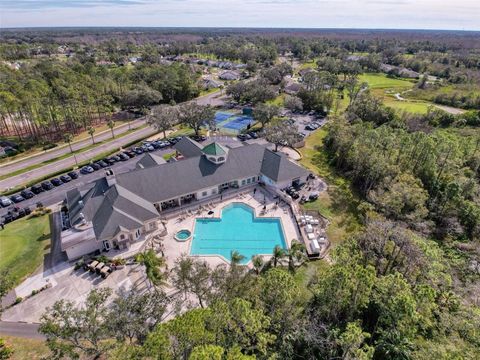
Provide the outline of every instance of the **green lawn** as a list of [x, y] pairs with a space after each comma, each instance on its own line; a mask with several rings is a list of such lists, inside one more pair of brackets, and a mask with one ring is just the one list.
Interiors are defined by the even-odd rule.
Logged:
[[392, 78], [387, 77], [385, 74], [379, 73], [364, 73], [359, 76], [359, 80], [362, 82], [367, 82], [371, 89], [408, 89], [412, 88], [415, 82], [407, 80]]
[[384, 96], [383, 99], [385, 105], [400, 111], [405, 111], [413, 113], [426, 114], [428, 110], [434, 104], [427, 102], [421, 101], [417, 101], [413, 100], [413, 101], [408, 100], [402, 101], [396, 100], [395, 98], [388, 96]]
[[21, 219], [5, 225], [5, 229], [0, 231], [0, 273], [4, 270], [8, 269], [13, 281], [17, 284], [34, 271], [42, 264], [46, 250], [50, 247], [50, 233], [49, 214], [37, 217], [30, 217]]
[[303, 156], [301, 163], [323, 179], [328, 185], [328, 191], [322, 192], [320, 197], [316, 201], [308, 203], [304, 205], [305, 209], [313, 210], [317, 210], [331, 221], [327, 231], [327, 236], [333, 245], [338, 244], [359, 228], [358, 215], [357, 208], [359, 201], [357, 197], [353, 192], [349, 182], [337, 174], [333, 168], [329, 165], [326, 155], [322, 149], [323, 141], [328, 132], [324, 129], [319, 129], [307, 138], [305, 146], [300, 149]]
[[30, 339], [18, 337], [9, 336], [5, 335], [1, 335], [1, 338], [3, 338], [8, 346], [14, 351], [12, 355], [9, 359], [12, 360], [22, 360], [26, 359], [33, 360], [47, 359], [50, 352], [45, 344], [44, 340], [34, 339]]
[[271, 105], [276, 105], [280, 107], [282, 107], [284, 106], [285, 94], [281, 94], [276, 97], [276, 98], [272, 100], [268, 100], [267, 103]]

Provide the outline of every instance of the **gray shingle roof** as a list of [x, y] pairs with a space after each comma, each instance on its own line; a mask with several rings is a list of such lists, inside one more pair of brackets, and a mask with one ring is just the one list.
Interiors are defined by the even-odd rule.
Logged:
[[92, 223], [97, 240], [109, 239], [115, 236], [121, 228], [131, 230], [139, 228], [147, 221], [158, 217], [158, 213], [152, 203], [149, 202], [128, 190], [116, 184], [109, 187], [104, 178], [95, 182], [93, 187], [86, 191], [82, 196], [81, 192], [76, 189], [72, 190], [67, 193], [67, 203], [69, 208], [70, 220], [72, 225], [78, 224], [82, 219], [81, 213], [85, 220]]
[[175, 144], [175, 149], [180, 153], [186, 158], [198, 156], [202, 155], [202, 145], [188, 137], [183, 137], [182, 139]]
[[263, 153], [266, 149], [259, 145], [248, 145], [229, 150], [228, 159], [225, 163], [218, 165], [207, 160], [205, 156], [190, 157], [180, 161], [159, 166], [130, 172], [117, 175], [117, 183], [123, 187], [154, 203], [170, 199], [206, 188], [237, 179], [259, 175]]
[[308, 171], [289, 160], [288, 160], [287, 156], [282, 153], [275, 152], [268, 150], [264, 152], [264, 155], [262, 161], [261, 173], [273, 180], [277, 182], [281, 182], [294, 179], [300, 177], [308, 175]]
[[165, 159], [162, 157], [158, 155], [150, 153], [146, 153], [136, 164], [136, 168], [139, 169], [150, 167], [166, 163]]

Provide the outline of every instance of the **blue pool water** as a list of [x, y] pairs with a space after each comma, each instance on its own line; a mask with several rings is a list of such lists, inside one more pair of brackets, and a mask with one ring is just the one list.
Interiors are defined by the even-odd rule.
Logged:
[[223, 209], [221, 219], [197, 218], [195, 224], [195, 229], [190, 252], [193, 255], [220, 255], [229, 260], [232, 251], [236, 250], [246, 258], [241, 262], [246, 263], [251, 260], [252, 256], [258, 254], [271, 254], [275, 246], [279, 245], [286, 250], [286, 244], [280, 219], [274, 218], [255, 218], [253, 209], [245, 204], [236, 203], [228, 206]]

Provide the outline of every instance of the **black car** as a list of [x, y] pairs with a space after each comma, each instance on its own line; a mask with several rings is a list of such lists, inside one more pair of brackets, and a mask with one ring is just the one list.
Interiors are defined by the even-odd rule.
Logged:
[[28, 190], [24, 190], [22, 191], [21, 191], [20, 195], [25, 199], [29, 199], [33, 197], [35, 195], [32, 191]]
[[115, 155], [114, 154], [111, 158], [117, 162], [121, 161], [121, 158], [119, 156]]
[[78, 177], [78, 173], [74, 171], [72, 171], [68, 173], [69, 174], [67, 175], [71, 177], [71, 179], [77, 179]]
[[10, 200], [15, 203], [18, 203], [25, 200], [25, 198], [19, 194], [15, 194], [10, 197]]
[[258, 134], [257, 133], [252, 131], [253, 132], [249, 132], [248, 134], [251, 138], [256, 139], [258, 138]]
[[63, 185], [63, 182], [58, 178], [54, 178], [50, 180], [51, 182], [54, 186], [58, 186]]
[[38, 194], [46, 190], [39, 184], [36, 185], [33, 185], [30, 190], [35, 194]]
[[134, 156], [136, 155], [135, 152], [128, 150], [123, 152], [125, 153], [124, 154], [128, 156], [130, 158], [136, 157]]
[[102, 160], [98, 161], [95, 163], [97, 164], [101, 167], [104, 168], [109, 166], [109, 164]]
[[42, 188], [46, 191], [50, 190], [55, 186], [49, 181], [45, 181], [41, 183]]
[[246, 134], [238, 134], [237, 137], [240, 141], [246, 141], [248, 138]]
[[63, 183], [67, 183], [71, 181], [73, 179], [69, 176], [67, 175], [63, 175], [59, 177], [61, 178], [60, 179]]
[[93, 164], [88, 165], [96, 171], [101, 169], [101, 166], [97, 163], [91, 163]]
[[123, 153], [121, 153], [117, 155], [120, 159], [122, 161], [126, 161], [130, 159], [131, 158], [127, 155]]

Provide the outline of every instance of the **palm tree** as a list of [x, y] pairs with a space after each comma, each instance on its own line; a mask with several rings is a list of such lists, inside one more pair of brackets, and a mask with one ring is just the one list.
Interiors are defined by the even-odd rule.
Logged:
[[137, 254], [136, 261], [145, 266], [145, 270], [147, 278], [152, 285], [157, 286], [164, 284], [165, 280], [165, 275], [160, 268], [165, 265], [165, 259], [157, 256], [155, 252], [151, 249], [147, 250], [147, 251]]
[[264, 262], [263, 257], [259, 255], [255, 255], [253, 256], [252, 257], [252, 263], [254, 268], [257, 275], [259, 275], [262, 268], [263, 268]]
[[115, 126], [115, 121], [113, 120], [109, 120], [107, 123], [108, 128], [110, 128], [112, 134], [112, 138], [114, 138], [115, 137], [114, 130], [113, 130]]
[[88, 134], [90, 135], [92, 140], [92, 144], [95, 144], [94, 136], [93, 136], [96, 130], [94, 127], [90, 126], [89, 126], [87, 130]]
[[288, 252], [289, 264], [289, 270], [293, 272], [295, 272], [295, 261], [300, 262], [305, 256], [305, 245], [299, 242], [295, 239], [293, 239], [289, 250]]
[[67, 133], [65, 134], [64, 135], [64, 142], [68, 144], [70, 149], [71, 153], [73, 153], [73, 149], [72, 148], [71, 143], [73, 139], [73, 135], [71, 133]]
[[245, 256], [241, 254], [236, 250], [231, 252], [231, 265], [234, 266], [238, 265], [241, 261], [245, 259]]
[[277, 265], [279, 260], [285, 256], [285, 250], [280, 246], [278, 245], [277, 244], [273, 250], [273, 253], [272, 258], [274, 266], [275, 268]]

